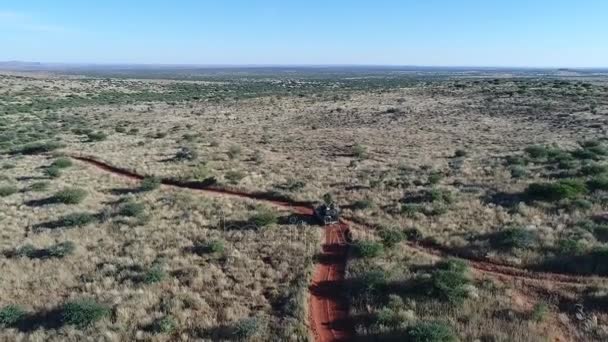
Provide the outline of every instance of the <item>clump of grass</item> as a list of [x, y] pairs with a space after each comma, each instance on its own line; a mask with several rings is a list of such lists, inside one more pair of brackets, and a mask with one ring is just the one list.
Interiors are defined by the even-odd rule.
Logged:
[[522, 228], [516, 228], [509, 228], [502, 231], [495, 236], [492, 242], [495, 247], [500, 248], [508, 249], [512, 249], [516, 248], [521, 249], [529, 248], [533, 246], [537, 243], [537, 235], [533, 231]]
[[468, 291], [467, 287], [471, 284], [471, 282], [467, 275], [468, 266], [463, 261], [457, 260], [449, 260], [444, 262], [439, 263], [436, 270], [432, 272], [431, 277], [428, 283], [427, 294], [445, 301], [453, 305], [462, 304], [468, 296]]
[[62, 158], [58, 158], [52, 162], [51, 167], [55, 167], [61, 169], [70, 167], [74, 164], [72, 162], [69, 158], [64, 157], [60, 157]]
[[155, 190], [159, 188], [161, 184], [161, 180], [157, 177], [152, 176], [148, 176], [143, 178], [143, 179], [140, 183], [140, 187], [138, 188], [142, 191], [151, 191]]
[[573, 199], [587, 192], [587, 187], [581, 180], [569, 179], [567, 180], [563, 180], [553, 183], [534, 183], [529, 185], [525, 191], [524, 196], [531, 200], [534, 200], [550, 202], [554, 202], [565, 199]]
[[118, 214], [122, 216], [133, 217], [139, 217], [143, 215], [145, 211], [145, 206], [141, 203], [139, 203], [131, 201], [127, 201], [121, 205], [119, 209]]
[[81, 300], [72, 301], [63, 305], [62, 312], [62, 319], [64, 324], [73, 325], [80, 329], [85, 328], [110, 315], [110, 308], [91, 299], [83, 299]]
[[4, 186], [0, 186], [0, 197], [7, 197], [18, 192], [18, 188], [12, 185], [6, 185]]
[[353, 254], [360, 258], [373, 258], [379, 256], [383, 251], [383, 245], [377, 242], [373, 241], [356, 241], [353, 247]]
[[56, 193], [53, 197], [53, 200], [59, 203], [68, 204], [77, 204], [82, 202], [86, 198], [87, 194], [85, 190], [78, 188], [66, 188]]
[[456, 342], [458, 339], [451, 327], [443, 323], [435, 322], [421, 322], [407, 328], [406, 333], [406, 340], [412, 342]]
[[32, 184], [31, 184], [28, 189], [31, 191], [38, 192], [42, 192], [48, 190], [50, 183], [48, 182], [36, 182]]
[[199, 255], [208, 254], [216, 254], [221, 253], [224, 251], [225, 247], [223, 242], [219, 240], [213, 240], [211, 241], [199, 243], [196, 244], [193, 249], [195, 253]]
[[59, 167], [55, 166], [50, 166], [44, 169], [44, 174], [50, 178], [59, 178], [61, 175], [61, 170]]
[[226, 173], [224, 177], [232, 184], [236, 185], [237, 184], [245, 177], [245, 174], [243, 172], [235, 170], [231, 170]]
[[273, 211], [269, 209], [261, 209], [251, 218], [251, 221], [257, 228], [264, 227], [274, 224], [278, 223], [278, 218], [277, 214]]
[[9, 305], [0, 309], [0, 327], [12, 327], [16, 325], [26, 316], [26, 311], [19, 306], [15, 305]]

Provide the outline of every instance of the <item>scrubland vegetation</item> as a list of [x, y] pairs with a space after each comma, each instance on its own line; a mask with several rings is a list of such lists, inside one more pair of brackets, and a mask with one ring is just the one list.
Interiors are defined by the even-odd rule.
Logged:
[[[179, 80], [84, 77], [80, 78], [0, 75], [0, 340], [197, 340], [309, 341], [308, 290], [315, 257], [320, 248], [322, 228], [292, 220], [290, 213], [253, 201], [229, 199], [161, 185], [163, 180], [246, 191], [262, 197], [317, 202], [330, 192], [354, 227], [344, 291], [357, 337], [362, 340], [429, 341], [545, 341], [602, 341], [608, 339], [607, 287], [602, 278], [576, 287], [538, 282], [533, 285], [483, 273], [466, 260], [513, 266], [533, 272], [552, 272], [589, 277], [608, 277], [608, 116], [608, 83], [604, 77], [553, 77], [533, 75], [388, 75], [318, 75], [225, 77], [213, 76]], [[120, 178], [69, 157], [84, 154], [145, 176], [141, 181]], [[584, 305], [585, 315], [578, 318], [575, 303]], [[423, 252], [425, 248], [454, 257]]]

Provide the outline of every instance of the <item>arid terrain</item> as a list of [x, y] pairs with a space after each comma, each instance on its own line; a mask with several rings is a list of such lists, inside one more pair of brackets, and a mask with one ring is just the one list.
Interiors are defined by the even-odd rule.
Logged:
[[[80, 70], [68, 73], [2, 72], [0, 79], [0, 340], [46, 341], [207, 340], [296, 341], [368, 340], [374, 341], [606, 341], [608, 335], [608, 75], [596, 73], [509, 71], [458, 72], [332, 71], [223, 71], [186, 77], [177, 73], [106, 73]], [[312, 218], [310, 208], [330, 197], [342, 208], [342, 223], [325, 228]]]

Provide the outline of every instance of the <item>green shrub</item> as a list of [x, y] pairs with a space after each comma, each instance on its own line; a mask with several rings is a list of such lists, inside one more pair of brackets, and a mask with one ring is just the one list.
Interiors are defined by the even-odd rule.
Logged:
[[50, 183], [48, 182], [37, 182], [30, 185], [29, 188], [30, 191], [39, 192], [45, 191], [49, 189]]
[[467, 286], [471, 284], [470, 280], [466, 274], [468, 267], [464, 262], [456, 260], [448, 260], [448, 261], [437, 264], [437, 269], [432, 272], [428, 288], [427, 289], [427, 294], [433, 297], [450, 303], [454, 305], [462, 304], [468, 296], [468, 291]]
[[542, 302], [541, 303], [537, 303], [534, 307], [532, 312], [530, 315], [530, 319], [538, 323], [538, 322], [542, 322], [545, 318], [549, 310], [548, 311], [549, 308], [547, 304]]
[[401, 210], [402, 213], [411, 218], [415, 217], [416, 213], [418, 213], [424, 211], [424, 209], [423, 205], [415, 203], [406, 203], [402, 205]]
[[61, 158], [55, 159], [51, 165], [52, 167], [56, 167], [61, 169], [70, 167], [74, 164], [72, 162], [69, 158], [63, 157]]
[[54, 245], [48, 248], [46, 251], [49, 257], [56, 258], [63, 258], [73, 253], [75, 249], [75, 246], [73, 242], [67, 241], [66, 242], [62, 242]]
[[458, 339], [451, 327], [443, 323], [435, 322], [421, 322], [407, 328], [406, 333], [406, 340], [409, 342], [456, 342]]
[[593, 178], [587, 182], [587, 185], [590, 191], [596, 191], [600, 190], [607, 191], [608, 189], [608, 176], [604, 175], [600, 176], [598, 176]]
[[584, 194], [587, 190], [586, 186], [582, 181], [571, 179], [566, 180], [562, 180], [555, 183], [534, 183], [529, 185], [525, 191], [524, 195], [531, 200], [535, 200], [553, 202], [565, 199], [571, 199]]
[[50, 166], [44, 169], [44, 174], [49, 177], [52, 178], [59, 178], [61, 175], [61, 170], [59, 167], [55, 166]]
[[439, 202], [448, 203], [448, 204], [453, 202], [454, 198], [453, 193], [448, 190], [441, 189], [437, 188], [434, 188], [428, 192], [428, 196], [430, 201], [433, 202]]
[[242, 172], [234, 170], [231, 170], [226, 173], [224, 177], [232, 184], [238, 184], [245, 176], [246, 175]]
[[119, 209], [118, 214], [122, 216], [133, 217], [139, 217], [144, 214], [145, 208], [144, 204], [130, 201], [128, 201], [121, 205]]
[[429, 184], [434, 185], [439, 183], [443, 177], [443, 175], [439, 172], [435, 172], [431, 174], [430, 174], [427, 179]]
[[255, 227], [265, 227], [270, 225], [275, 224], [278, 222], [278, 218], [276, 213], [274, 211], [267, 209], [263, 209], [259, 211], [251, 218], [251, 222], [257, 226]]
[[62, 309], [62, 319], [64, 324], [73, 325], [79, 328], [85, 328], [91, 325], [105, 317], [109, 316], [110, 312], [110, 308], [91, 299], [83, 299], [65, 303]]
[[372, 205], [372, 201], [367, 199], [363, 200], [359, 200], [354, 202], [351, 207], [355, 210], [363, 210], [371, 207]]
[[166, 276], [166, 274], [162, 268], [159, 265], [155, 265], [148, 269], [143, 276], [142, 281], [146, 284], [151, 284], [161, 282]]
[[529, 248], [535, 245], [537, 241], [537, 236], [533, 231], [521, 228], [508, 228], [498, 233], [495, 237], [493, 243], [494, 247], [509, 249], [518, 248], [520, 249]]
[[45, 153], [64, 147], [64, 145], [58, 142], [33, 142], [35, 143], [30, 143], [20, 147], [12, 151], [13, 154], [24, 154], [29, 155]]
[[177, 325], [174, 320], [174, 319], [168, 316], [157, 320], [152, 324], [152, 331], [156, 332], [157, 333], [169, 334], [175, 331]]
[[454, 156], [458, 158], [459, 157], [464, 157], [468, 155], [468, 152], [466, 150], [462, 149], [457, 149], [454, 154]]
[[16, 325], [26, 316], [26, 312], [20, 306], [14, 305], [4, 306], [0, 311], [0, 327], [12, 327]]
[[359, 159], [362, 159], [366, 158], [367, 154], [367, 148], [364, 146], [359, 144], [355, 144], [352, 149], [352, 155]]
[[356, 241], [353, 246], [353, 254], [358, 257], [363, 258], [373, 258], [379, 256], [383, 251], [383, 245], [377, 242], [373, 241]]
[[608, 166], [603, 164], [593, 163], [586, 165], [581, 168], [581, 174], [587, 176], [593, 176], [608, 172]]
[[527, 163], [526, 159], [521, 156], [515, 155], [510, 155], [512, 156], [507, 156], [505, 159], [507, 164], [510, 165], [519, 165], [523, 166], [527, 164]]
[[255, 318], [247, 318], [239, 321], [233, 326], [232, 334], [234, 338], [243, 340], [248, 339], [252, 337], [261, 332], [263, 325], [259, 319]]
[[212, 254], [221, 253], [225, 250], [224, 244], [222, 241], [218, 240], [214, 240], [207, 242], [199, 243], [194, 246], [194, 251], [195, 253], [200, 255], [205, 254]]
[[107, 139], [107, 134], [103, 132], [99, 131], [97, 132], [91, 132], [87, 134], [87, 138], [89, 142], [93, 142], [102, 141]]
[[148, 176], [143, 178], [140, 184], [140, 190], [143, 191], [151, 191], [159, 188], [161, 184], [161, 180], [159, 178], [152, 176]]
[[540, 145], [536, 145], [534, 146], [530, 146], [526, 148], [525, 147], [525, 151], [531, 158], [535, 159], [539, 159], [546, 158], [548, 155], [548, 148], [545, 146]]
[[57, 226], [66, 227], [79, 227], [87, 225], [95, 220], [94, 214], [82, 212], [84, 213], [72, 213], [64, 216], [57, 221]]
[[5, 197], [9, 196], [18, 192], [18, 188], [12, 185], [7, 185], [5, 186], [0, 186], [0, 197]]
[[77, 188], [66, 188], [56, 193], [53, 197], [54, 201], [61, 203], [68, 204], [77, 204], [82, 202], [86, 198], [87, 194], [85, 190]]
[[405, 236], [401, 231], [392, 229], [382, 229], [379, 231], [379, 235], [382, 240], [383, 245], [388, 248], [392, 248], [393, 247], [405, 239]]

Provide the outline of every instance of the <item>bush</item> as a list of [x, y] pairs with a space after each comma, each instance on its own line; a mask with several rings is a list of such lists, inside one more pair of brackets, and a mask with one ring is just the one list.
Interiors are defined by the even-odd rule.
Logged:
[[144, 177], [140, 184], [140, 190], [143, 191], [151, 191], [159, 188], [161, 184], [161, 180], [159, 178], [152, 176], [146, 176], [148, 177]]
[[12, 151], [12, 154], [24, 154], [29, 155], [45, 153], [64, 147], [64, 145], [58, 142], [33, 142], [35, 143], [30, 143], [23, 146]]
[[371, 241], [356, 241], [353, 247], [353, 252], [355, 256], [362, 258], [371, 258], [379, 256], [383, 251], [383, 245], [377, 242]]
[[84, 299], [66, 303], [62, 309], [62, 319], [65, 324], [73, 325], [79, 328], [84, 328], [89, 326], [110, 314], [110, 308], [104, 305], [98, 303], [90, 299]]
[[507, 156], [505, 159], [507, 164], [510, 165], [519, 165], [523, 166], [527, 164], [527, 163], [526, 159], [521, 156], [515, 155], [511, 155], [513, 156]]
[[359, 144], [355, 144], [353, 147], [352, 152], [353, 156], [354, 156], [359, 159], [362, 159], [366, 158], [367, 154], [367, 150], [365, 146]]
[[72, 161], [68, 158], [62, 157], [62, 158], [55, 159], [51, 165], [52, 167], [61, 168], [59, 169], [71, 167], [73, 165]]
[[164, 271], [159, 265], [155, 265], [148, 269], [143, 276], [142, 281], [146, 284], [150, 284], [157, 283], [161, 281], [166, 277], [166, 273]]
[[452, 203], [454, 199], [453, 194], [449, 190], [445, 190], [437, 188], [433, 188], [432, 190], [428, 192], [428, 197], [431, 202], [435, 202]]
[[55, 166], [50, 166], [44, 169], [44, 174], [49, 177], [52, 178], [59, 178], [61, 175], [61, 170], [59, 167]]
[[91, 132], [87, 134], [87, 138], [89, 142], [93, 142], [106, 140], [107, 138], [107, 134], [103, 132], [99, 131], [97, 132]]
[[428, 180], [427, 178], [429, 184], [434, 185], [439, 183], [443, 177], [443, 175], [439, 172], [434, 172], [428, 176]]
[[197, 159], [198, 155], [197, 151], [191, 148], [187, 147], [181, 147], [176, 153], [174, 159], [178, 161], [192, 161]]
[[549, 309], [547, 304], [540, 302], [542, 303], [537, 303], [534, 307], [532, 312], [530, 316], [530, 319], [538, 323], [543, 321], [547, 314]]
[[585, 184], [578, 180], [570, 179], [568, 180], [562, 180], [555, 183], [534, 183], [529, 185], [524, 194], [528, 199], [533, 200], [552, 202], [558, 201], [564, 199], [571, 199], [583, 194], [588, 190]]
[[232, 184], [238, 184], [245, 176], [245, 174], [243, 172], [231, 170], [226, 173], [224, 177]]
[[434, 322], [422, 322], [407, 328], [406, 333], [407, 341], [412, 342], [454, 342], [458, 341], [457, 337], [450, 326], [442, 323]]
[[607, 191], [608, 189], [608, 176], [604, 175], [600, 176], [598, 176], [593, 178], [587, 182], [587, 185], [590, 191], [595, 191], [600, 190]]
[[122, 204], [118, 212], [118, 214], [122, 216], [133, 217], [139, 217], [143, 214], [145, 210], [145, 206], [141, 203], [131, 202], [133, 201], [127, 201], [126, 203]]
[[9, 185], [5, 186], [0, 186], [0, 197], [5, 197], [9, 196], [18, 192], [18, 190], [15, 186]]
[[510, 166], [510, 171], [512, 179], [513, 178], [521, 178], [526, 176], [527, 174], [527, 169], [524, 167], [520, 165], [515, 165], [511, 167]]
[[519, 248], [521, 249], [525, 248], [529, 248], [536, 244], [537, 240], [537, 236], [533, 231], [521, 228], [508, 228], [498, 233], [495, 237], [493, 243], [495, 247], [507, 249]]
[[95, 220], [95, 216], [93, 214], [82, 212], [84, 213], [74, 213], [66, 215], [61, 218], [56, 222], [56, 226], [67, 227], [79, 227], [87, 225]]
[[466, 150], [462, 149], [457, 149], [454, 154], [454, 157], [465, 157], [469, 154], [468, 153]]
[[276, 213], [275, 212], [268, 209], [264, 209], [259, 211], [251, 218], [251, 222], [257, 226], [255, 227], [263, 227], [278, 223], [278, 218]]
[[593, 163], [583, 166], [581, 169], [581, 174], [587, 176], [592, 176], [597, 175], [608, 172], [608, 166], [601, 164]]
[[53, 200], [60, 203], [69, 204], [77, 204], [81, 202], [86, 198], [87, 194], [85, 190], [77, 188], [66, 188], [56, 193], [53, 197]]
[[200, 255], [205, 254], [210, 254], [221, 253], [223, 252], [225, 248], [223, 242], [218, 240], [212, 240], [212, 241], [201, 243], [196, 244], [193, 249], [195, 253]]
[[26, 316], [26, 312], [20, 306], [12, 305], [3, 307], [0, 311], [0, 327], [4, 326], [5, 327], [12, 327], [16, 325]]
[[65, 242], [59, 243], [52, 246], [47, 249], [47, 253], [49, 257], [56, 258], [62, 258], [72, 254], [75, 249], [75, 246], [73, 242], [67, 241]]
[[525, 151], [531, 158], [535, 159], [539, 159], [547, 157], [548, 153], [548, 148], [545, 146], [540, 145], [536, 145], [534, 146], [530, 146], [526, 148], [525, 147]]
[[262, 323], [259, 319], [255, 318], [247, 318], [239, 321], [234, 325], [232, 333], [233, 337], [235, 338], [244, 340], [252, 337], [259, 333], [262, 328]]
[[461, 304], [468, 296], [468, 291], [467, 286], [471, 284], [471, 283], [466, 273], [468, 269], [467, 265], [463, 261], [455, 260], [449, 260], [438, 264], [437, 265], [437, 269], [433, 271], [427, 288], [427, 294], [433, 297], [450, 303], [454, 305]]
[[383, 245], [388, 248], [392, 248], [393, 247], [405, 239], [404, 235], [401, 231], [388, 229], [383, 229], [379, 231], [379, 236], [381, 237]]
[[238, 157], [241, 153], [242, 151], [241, 147], [237, 145], [234, 145], [230, 147], [227, 153], [230, 159], [234, 159]]
[[363, 210], [371, 207], [372, 206], [372, 202], [373, 201], [365, 199], [367, 200], [359, 200], [354, 202], [351, 207], [352, 207], [353, 210]]

